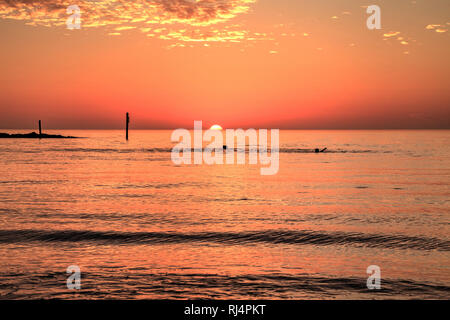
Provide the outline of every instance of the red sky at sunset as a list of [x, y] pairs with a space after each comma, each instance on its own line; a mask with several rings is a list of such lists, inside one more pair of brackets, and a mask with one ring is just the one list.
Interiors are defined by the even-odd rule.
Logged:
[[[192, 127], [194, 120], [203, 120], [205, 126], [218, 123], [225, 127], [261, 127], [311, 129], [450, 128], [450, 38], [450, 2], [446, 0], [391, 1], [329, 0], [222, 0], [58, 1], [0, 1], [0, 34], [2, 39], [0, 89], [0, 129], [35, 128], [37, 119], [42, 119], [48, 128], [69, 129], [96, 129], [119, 128], [123, 126], [125, 112], [131, 113], [133, 129]], [[374, 4], [381, 6], [381, 30], [369, 30], [366, 26], [367, 13], [365, 7]], [[81, 30], [66, 29], [67, 5], [76, 4], [81, 8]]]

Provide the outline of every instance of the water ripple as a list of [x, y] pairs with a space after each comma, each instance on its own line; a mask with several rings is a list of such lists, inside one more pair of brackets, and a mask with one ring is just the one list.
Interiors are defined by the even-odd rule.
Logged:
[[260, 243], [304, 245], [309, 244], [325, 246], [336, 245], [351, 245], [365, 247], [429, 250], [450, 251], [450, 241], [433, 238], [398, 235], [370, 234], [359, 233], [312, 231], [308, 230], [294, 231], [287, 231], [273, 230], [249, 232], [212, 232], [190, 233], [168, 232], [112, 232], [67, 230], [55, 231], [33, 230], [0, 230], [0, 243], [47, 242], [93, 242], [103, 244], [152, 244], [185, 243], [216, 243], [228, 245], [234, 245]]

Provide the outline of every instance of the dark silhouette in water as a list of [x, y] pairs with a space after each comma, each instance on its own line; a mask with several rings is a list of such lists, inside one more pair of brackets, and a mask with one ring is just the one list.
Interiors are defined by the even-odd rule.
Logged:
[[325, 148], [321, 150], [317, 148], [315, 149], [315, 153], [325, 152], [323, 151], [327, 150], [326, 146]]
[[45, 134], [38, 134], [35, 132], [30, 132], [32, 133], [22, 134], [16, 134], [0, 133], [0, 138], [49, 138], [68, 139], [76, 138], [78, 137], [68, 136], [57, 135]]
[[128, 133], [130, 120], [128, 111], [126, 114], [126, 139], [128, 142]]

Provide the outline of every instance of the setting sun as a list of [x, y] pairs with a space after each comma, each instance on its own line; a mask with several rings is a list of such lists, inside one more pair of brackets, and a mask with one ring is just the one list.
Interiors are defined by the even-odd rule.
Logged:
[[223, 129], [220, 125], [216, 124], [215, 124], [211, 126], [210, 129], [211, 130], [223, 130]]

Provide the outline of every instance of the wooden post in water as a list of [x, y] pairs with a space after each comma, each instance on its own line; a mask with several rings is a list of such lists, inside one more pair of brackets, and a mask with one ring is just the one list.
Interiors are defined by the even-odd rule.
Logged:
[[130, 121], [129, 117], [129, 113], [127, 111], [126, 116], [126, 140], [128, 140], [128, 136], [129, 122]]
[[41, 120], [39, 120], [39, 137], [41, 137], [42, 133], [41, 124]]

